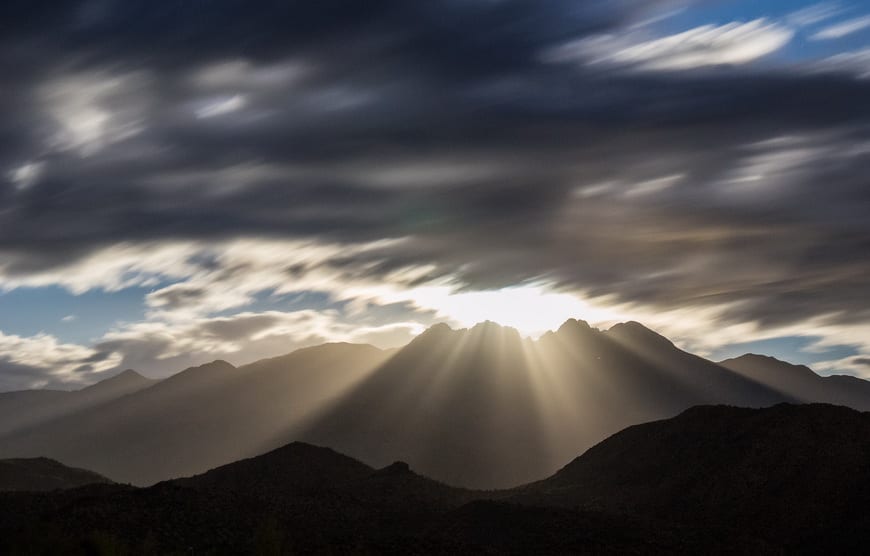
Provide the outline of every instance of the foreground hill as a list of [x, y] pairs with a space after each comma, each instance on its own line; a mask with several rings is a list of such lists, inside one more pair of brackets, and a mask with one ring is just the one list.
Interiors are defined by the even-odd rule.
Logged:
[[235, 554], [560, 554], [574, 553], [615, 554], [652, 552], [688, 553], [704, 548], [696, 540], [683, 538], [680, 531], [631, 517], [556, 508], [527, 507], [497, 500], [509, 493], [471, 491], [454, 488], [416, 474], [401, 461], [377, 470], [329, 449], [295, 443], [257, 457], [227, 465], [194, 477], [166, 482], [144, 489], [112, 485], [101, 488], [90, 487], [48, 494], [0, 493], [0, 553], [11, 555], [41, 553], [88, 554], [97, 553], [149, 554], [182, 553]]
[[673, 419], [629, 427], [586, 452], [547, 480], [522, 488], [514, 499], [523, 503], [565, 507], [582, 507], [608, 512], [653, 516], [665, 522], [695, 528], [711, 525], [793, 550], [834, 545], [844, 547], [870, 538], [870, 510], [865, 506], [870, 494], [870, 415], [843, 407], [819, 404], [783, 405], [757, 410], [718, 406], [692, 408]]
[[[259, 456], [222, 466], [197, 476], [160, 483], [147, 489], [116, 487], [105, 489], [81, 489], [50, 495], [0, 495], [0, 554], [28, 553], [35, 548], [46, 552], [83, 553], [100, 546], [122, 551], [164, 553], [181, 550], [210, 553], [282, 553], [280, 548], [307, 553], [321, 553], [327, 550], [337, 553], [378, 552], [395, 547], [405, 553], [424, 537], [428, 523], [477, 496], [474, 492], [450, 487], [415, 474], [406, 464], [396, 463], [379, 471], [333, 450], [296, 442]], [[442, 545], [436, 538], [431, 543]]]
[[296, 442], [257, 457], [229, 464], [193, 477], [166, 482], [144, 489], [112, 485], [99, 485], [51, 493], [0, 493], [0, 553], [251, 554], [722, 554], [861, 553], [870, 541], [870, 511], [865, 504], [870, 488], [870, 415], [839, 406], [785, 404], [761, 410], [714, 406], [692, 408], [675, 418], [631, 427], [598, 444], [546, 480], [508, 491], [473, 491], [451, 487], [418, 475], [400, 461], [378, 470], [332, 450]]
[[96, 473], [86, 470], [68, 467], [56, 461], [45, 458], [31, 458], [29, 459], [10, 459], [0, 460], [0, 491], [49, 491], [57, 489], [67, 489], [95, 483], [110, 483], [108, 479]]
[[[843, 377], [822, 378], [805, 368], [768, 372], [763, 360], [749, 359], [718, 364], [680, 350], [666, 338], [632, 321], [602, 331], [571, 319], [536, 341], [521, 337], [517, 331], [486, 322], [469, 329], [454, 330], [444, 324], [434, 326], [397, 351], [384, 351], [367, 345], [325, 344], [237, 368], [222, 360], [187, 369], [150, 387], [0, 435], [0, 457], [46, 456], [96, 471], [118, 481], [142, 485], [199, 473], [222, 464], [256, 455], [297, 440], [330, 447], [379, 468], [401, 459], [426, 476], [466, 488], [505, 488], [547, 477], [573, 457], [627, 426], [674, 416], [692, 406], [722, 404], [758, 408], [784, 402], [834, 401], [861, 408], [870, 405], [869, 382]], [[800, 373], [806, 384], [796, 388], [792, 378]]]

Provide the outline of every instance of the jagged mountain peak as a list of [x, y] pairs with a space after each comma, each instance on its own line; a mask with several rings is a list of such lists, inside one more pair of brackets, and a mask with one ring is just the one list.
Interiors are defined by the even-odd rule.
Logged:
[[613, 325], [606, 333], [609, 337], [629, 343], [638, 343], [652, 345], [673, 346], [673, 342], [664, 336], [650, 329], [637, 321], [628, 321]]
[[507, 332], [519, 334], [519, 333], [515, 328], [501, 324], [497, 322], [489, 320], [485, 320], [476, 324], [467, 330], [470, 331], [494, 331]]
[[228, 362], [219, 358], [208, 363], [199, 366], [200, 368], [207, 367], [211, 368], [230, 369], [235, 369], [235, 366]]
[[582, 331], [593, 330], [587, 321], [581, 319], [569, 318], [558, 328], [557, 332], [561, 333], [580, 330]]
[[116, 375], [112, 378], [135, 379], [143, 379], [148, 378], [140, 373], [133, 369], [127, 369]]
[[423, 344], [434, 341], [439, 341], [449, 336], [458, 332], [448, 325], [447, 323], [441, 322], [432, 325], [414, 338], [406, 347]]

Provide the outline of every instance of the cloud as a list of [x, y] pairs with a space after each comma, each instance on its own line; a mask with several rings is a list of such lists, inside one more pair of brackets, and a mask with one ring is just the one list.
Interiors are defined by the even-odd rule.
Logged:
[[61, 342], [51, 335], [43, 334], [27, 337], [0, 333], [0, 391], [36, 388], [70, 388], [89, 382], [89, 374], [115, 368], [121, 359], [118, 355], [83, 346]]
[[39, 162], [28, 162], [11, 170], [9, 175], [12, 181], [18, 189], [24, 189], [29, 187], [35, 183], [39, 178], [43, 169], [43, 163]]
[[55, 122], [58, 128], [48, 142], [56, 148], [77, 150], [81, 155], [91, 155], [108, 145], [131, 137], [141, 131], [147, 108], [147, 96], [142, 94], [148, 80], [144, 75], [135, 73], [113, 74], [103, 71], [67, 73], [51, 78], [40, 86], [39, 93], [45, 111]]
[[814, 369], [824, 374], [845, 374], [859, 377], [870, 381], [870, 365], [868, 365], [869, 357], [858, 357], [850, 357], [819, 363], [814, 365]]
[[866, 79], [870, 78], [870, 48], [849, 52], [840, 53], [821, 60], [811, 65], [810, 69], [816, 72], [825, 73], [829, 72], [850, 74], [861, 79]]
[[838, 39], [863, 30], [870, 27], [870, 15], [860, 17], [851, 19], [826, 27], [811, 35], [811, 40], [827, 40]]
[[300, 82], [311, 71], [302, 62], [289, 60], [274, 63], [254, 64], [242, 58], [208, 64], [195, 72], [190, 80], [194, 86], [203, 91], [214, 92], [243, 91], [256, 94], [264, 91], [275, 90], [284, 91]]
[[602, 64], [636, 67], [640, 69], [665, 71], [686, 70], [710, 66], [746, 64], [775, 52], [784, 46], [792, 39], [793, 33], [789, 28], [760, 19], [744, 23], [731, 23], [719, 26], [706, 25], [665, 37], [648, 40], [639, 40], [629, 35], [602, 35], [585, 38], [568, 43], [548, 52], [546, 59], [553, 62], [578, 61], [591, 65]]
[[195, 242], [162, 242], [116, 243], [82, 252], [60, 253], [49, 249], [38, 254], [9, 250], [0, 264], [0, 287], [7, 290], [23, 287], [61, 286], [76, 294], [96, 289], [115, 291], [130, 287], [156, 285], [160, 280], [178, 278], [191, 274], [194, 267], [188, 261], [201, 247]]
[[218, 116], [239, 110], [245, 106], [245, 97], [241, 95], [234, 95], [227, 98], [220, 99], [209, 102], [195, 111], [198, 118], [208, 118]]
[[800, 27], [806, 27], [814, 25], [827, 20], [836, 16], [843, 12], [842, 6], [835, 2], [822, 2], [810, 5], [795, 11], [789, 14], [786, 19], [790, 24]]
[[9, 31], [0, 38], [0, 143], [0, 207], [0, 288], [61, 286], [72, 292], [147, 287], [145, 327], [113, 340], [140, 354], [129, 359], [157, 370], [161, 353], [210, 347], [216, 334], [185, 329], [181, 345], [170, 340], [184, 323], [262, 311], [273, 295], [321, 291], [333, 305], [404, 304], [394, 322], [412, 322], [433, 310], [413, 290], [433, 286], [453, 294], [548, 284], [549, 290], [662, 325], [689, 345], [704, 334], [731, 340], [802, 328], [851, 337], [870, 317], [867, 295], [868, 193], [862, 177], [870, 170], [870, 85], [864, 53], [841, 54], [825, 61], [752, 63], [789, 45], [795, 23], [763, 20], [703, 26], [670, 36], [656, 36], [656, 25], [634, 26], [674, 3], [554, 1], [430, 2], [329, 0], [301, 5], [274, 2], [256, 11], [236, 2], [212, 2], [206, 19], [194, 4], [180, 4], [170, 13], [141, 2], [57, 2], [47, 11], [22, 2], [0, 8]]
[[378, 276], [365, 272], [365, 266], [377, 263], [387, 255], [384, 250], [395, 244], [396, 240], [379, 241], [354, 245], [291, 241], [272, 241], [252, 239], [238, 239], [224, 243], [200, 246], [199, 251], [191, 254], [186, 262], [189, 272], [184, 274], [184, 264], [170, 273], [184, 278], [164, 287], [158, 288], [147, 295], [145, 301], [155, 317], [184, 320], [192, 315], [210, 314], [249, 305], [260, 292], [269, 292], [274, 295], [320, 290], [324, 289], [338, 300], [361, 297], [363, 292], [385, 290], [402, 281], [400, 270], [389, 275]]

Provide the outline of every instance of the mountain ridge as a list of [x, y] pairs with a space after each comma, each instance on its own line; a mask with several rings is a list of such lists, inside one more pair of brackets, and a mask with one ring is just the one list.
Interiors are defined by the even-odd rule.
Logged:
[[[747, 532], [772, 544], [781, 539], [822, 541], [818, 536], [844, 525], [854, 533], [867, 518], [866, 511], [857, 509], [870, 493], [870, 469], [866, 466], [870, 453], [870, 413], [830, 404], [782, 404], [758, 409], [717, 406], [690, 407], [675, 418], [630, 426], [581, 454], [549, 478], [519, 489], [514, 499], [527, 504], [541, 503], [563, 507], [581, 506], [611, 513], [639, 513], [694, 526], [710, 521], [731, 530]], [[866, 516], [856, 519], [855, 512]]]
[[103, 476], [91, 471], [84, 469], [69, 467], [53, 459], [42, 457], [22, 458], [0, 459], [0, 492], [20, 491], [31, 492], [73, 488], [91, 484], [111, 484], [110, 480]]
[[602, 331], [581, 320], [571, 319], [534, 341], [491, 321], [455, 330], [446, 324], [435, 324], [398, 350], [384, 350], [365, 344], [333, 343], [309, 347], [237, 367], [220, 360], [189, 368], [138, 392], [19, 431], [0, 433], [0, 457], [44, 455], [94, 470], [116, 480], [142, 485], [198, 474], [227, 462], [247, 458], [296, 440], [331, 447], [379, 469], [401, 459], [425, 476], [466, 488], [506, 488], [547, 477], [572, 457], [629, 425], [671, 417], [692, 406], [724, 404], [756, 408], [793, 401], [839, 401], [857, 408], [870, 403], [870, 388], [865, 395], [859, 383], [815, 376], [803, 391], [780, 379], [782, 369], [769, 373], [752, 365], [713, 362], [684, 351], [659, 334], [633, 321]]
[[28, 390], [0, 393], [0, 435], [9, 433], [18, 429], [23, 429], [103, 404], [146, 389], [160, 382], [146, 377], [131, 369], [129, 369], [77, 390]]

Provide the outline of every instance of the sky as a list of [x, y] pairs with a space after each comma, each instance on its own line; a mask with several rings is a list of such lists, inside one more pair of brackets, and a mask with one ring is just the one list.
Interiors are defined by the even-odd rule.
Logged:
[[574, 316], [604, 328], [621, 320], [639, 320], [689, 350], [716, 359], [754, 350], [813, 367], [817, 372], [870, 376], [870, 7], [864, 2], [625, 0], [272, 1], [9, 0], [0, 7], [0, 391], [40, 387], [74, 389], [130, 367], [157, 378], [219, 357], [238, 364], [326, 341], [354, 341], [397, 347], [437, 321], [465, 327], [489, 318], [534, 337]]

